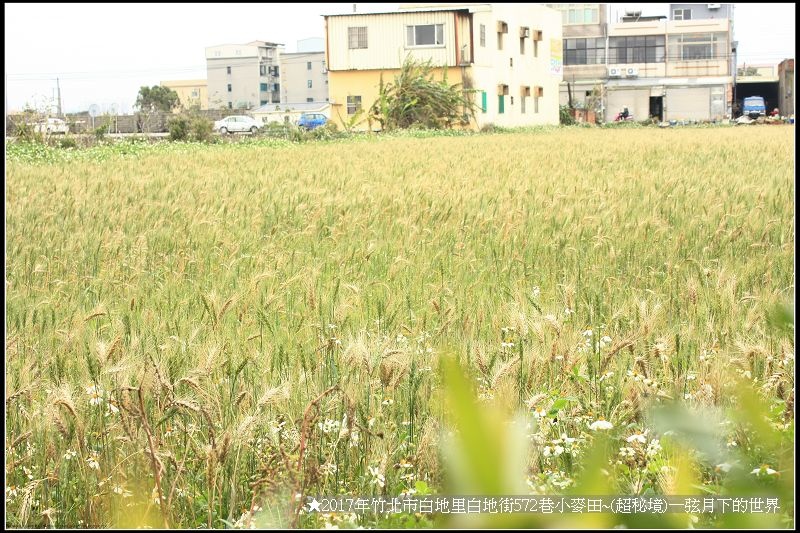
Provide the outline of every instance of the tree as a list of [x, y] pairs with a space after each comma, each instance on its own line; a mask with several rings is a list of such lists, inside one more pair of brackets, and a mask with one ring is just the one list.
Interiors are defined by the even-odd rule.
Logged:
[[165, 112], [170, 112], [179, 104], [179, 97], [176, 91], [162, 86], [156, 85], [150, 88], [143, 86], [140, 88], [135, 105], [143, 112], [154, 112], [158, 111]]
[[400, 72], [393, 81], [385, 84], [381, 76], [378, 98], [370, 109], [370, 119], [378, 121], [384, 131], [399, 128], [420, 127], [437, 129], [442, 128], [449, 128], [457, 124], [467, 125], [474, 115], [476, 106], [472, 98], [473, 89], [465, 89], [459, 84], [448, 85], [446, 68], [441, 81], [435, 79], [435, 67], [431, 61], [419, 62], [409, 56], [403, 64]]

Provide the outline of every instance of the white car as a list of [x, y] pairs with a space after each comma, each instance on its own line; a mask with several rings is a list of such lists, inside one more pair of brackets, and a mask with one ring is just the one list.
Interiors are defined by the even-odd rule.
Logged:
[[245, 116], [229, 116], [214, 123], [214, 130], [223, 135], [235, 132], [250, 132], [254, 134], [260, 129], [261, 124], [251, 117]]
[[34, 125], [34, 131], [38, 133], [44, 133], [48, 134], [57, 133], [65, 134], [69, 133], [69, 125], [64, 120], [56, 118], [48, 118], [47, 120], [38, 123]]

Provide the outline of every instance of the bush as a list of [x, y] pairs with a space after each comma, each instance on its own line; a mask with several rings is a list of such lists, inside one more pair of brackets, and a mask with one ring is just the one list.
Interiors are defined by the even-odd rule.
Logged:
[[201, 142], [210, 142], [213, 138], [213, 124], [209, 119], [202, 116], [196, 116], [190, 122], [189, 127], [192, 139]]
[[560, 125], [574, 125], [575, 121], [572, 115], [571, 115], [569, 106], [565, 105], [559, 106]]
[[75, 139], [71, 137], [66, 137], [62, 139], [61, 139], [59, 143], [60, 147], [65, 149], [70, 148], [75, 148], [77, 147], [77, 143]]
[[184, 141], [188, 138], [190, 125], [187, 118], [179, 116], [171, 119], [169, 122], [169, 138], [173, 141]]
[[107, 132], [108, 128], [108, 126], [104, 124], [104, 125], [99, 126], [94, 129], [94, 135], [97, 140], [103, 140]]

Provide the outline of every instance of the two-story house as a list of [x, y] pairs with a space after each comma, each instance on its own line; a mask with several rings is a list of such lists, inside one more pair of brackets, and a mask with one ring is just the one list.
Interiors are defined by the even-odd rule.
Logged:
[[479, 128], [485, 125], [516, 126], [559, 123], [558, 92], [562, 74], [562, 47], [561, 18], [558, 12], [538, 4], [458, 4], [445, 7], [403, 6], [398, 11], [379, 13], [360, 13], [325, 16], [327, 65], [332, 119], [343, 124], [361, 110], [367, 111], [378, 98], [381, 76], [385, 82], [393, 81], [407, 57], [423, 61], [429, 60], [437, 67], [435, 75], [440, 79], [446, 75], [449, 84], [461, 83], [464, 88], [473, 90], [477, 112], [471, 127]]

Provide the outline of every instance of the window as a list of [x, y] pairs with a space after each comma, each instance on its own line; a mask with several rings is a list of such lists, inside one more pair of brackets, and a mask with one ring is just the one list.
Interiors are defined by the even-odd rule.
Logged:
[[609, 40], [608, 61], [609, 64], [643, 63], [663, 63], [665, 60], [665, 37], [662, 35], [652, 35], [648, 36], [611, 37]]
[[513, 67], [513, 58], [509, 58], [509, 64], [510, 62], [509, 66], [512, 67]]
[[199, 97], [199, 91], [196, 89], [194, 89], [191, 94], [192, 98], [196, 98]]
[[368, 47], [367, 40], [367, 27], [348, 27], [348, 35], [349, 49], [365, 49]]
[[688, 34], [670, 35], [669, 40], [669, 52], [671, 60], [682, 61], [699, 60], [722, 59], [727, 58], [727, 52], [728, 38], [726, 33], [722, 32], [718, 33], [708, 33]]
[[361, 110], [361, 106], [362, 96], [347, 96], [347, 111], [348, 115], [352, 115]]
[[228, 108], [231, 109], [232, 109], [233, 105], [232, 107], [232, 102], [229, 101], [228, 104]]
[[227, 91], [230, 92], [232, 91], [232, 84], [227, 84]]
[[605, 38], [582, 38], [580, 39], [564, 39], [564, 46], [565, 52], [564, 65], [582, 65], [605, 64]]
[[268, 91], [268, 84], [266, 83], [261, 83], [260, 86], [260, 90], [263, 91]]
[[307, 86], [308, 88], [312, 88], [312, 80], [307, 80]]
[[314, 102], [314, 99], [309, 97], [309, 98], [306, 99], [307, 102]]
[[691, 13], [692, 9], [673, 9], [673, 20], [692, 20]]
[[524, 55], [525, 53], [525, 39], [526, 38], [522, 37], [520, 39], [520, 55]]
[[307, 70], [312, 70], [312, 62], [307, 62]]
[[497, 37], [497, 49], [499, 50], [503, 50], [503, 33], [498, 32]]
[[443, 24], [431, 24], [429, 25], [424, 25], [406, 26], [406, 44], [408, 47], [419, 46], [436, 46], [443, 45]]
[[261, 106], [269, 104], [268, 103], [268, 101], [264, 100], [261, 100], [260, 103]]
[[260, 65], [259, 71], [261, 76], [263, 76], [267, 75], [267, 66], [265, 65]]
[[561, 4], [556, 8], [562, 11], [562, 25], [583, 24], [599, 24], [599, 4]]
[[231, 67], [229, 66], [227, 66], [227, 74], [231, 74]]
[[485, 48], [486, 44], [486, 27], [484, 24], [480, 24], [480, 32], [479, 30], [480, 38], [480, 46]]
[[526, 98], [524, 94], [520, 97], [520, 110], [521, 114], [525, 114], [526, 112]]

